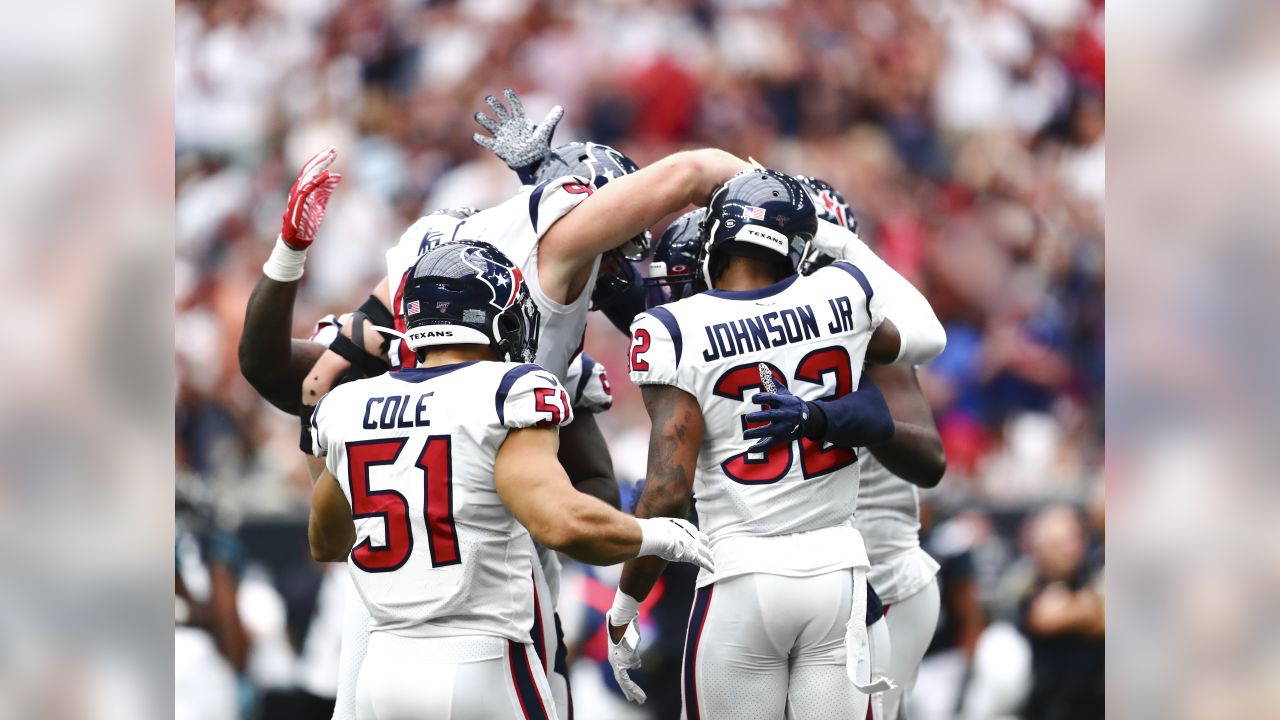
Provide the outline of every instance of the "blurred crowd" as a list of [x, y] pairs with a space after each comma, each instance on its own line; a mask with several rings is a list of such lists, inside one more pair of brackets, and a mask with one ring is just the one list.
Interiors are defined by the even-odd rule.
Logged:
[[[327, 603], [336, 579], [308, 561], [301, 529], [310, 487], [297, 445], [297, 421], [267, 406], [240, 376], [235, 354], [246, 300], [278, 229], [288, 184], [310, 153], [332, 143], [344, 175], [308, 263], [294, 333], [304, 337], [321, 315], [355, 308], [384, 271], [382, 253], [416, 217], [451, 204], [485, 208], [515, 192], [515, 175], [470, 140], [483, 96], [513, 86], [535, 120], [557, 102], [567, 109], [555, 141], [590, 140], [615, 145], [642, 165], [677, 149], [710, 144], [781, 170], [824, 178], [844, 193], [861, 221], [860, 234], [929, 297], [948, 330], [948, 350], [920, 373], [947, 450], [948, 474], [938, 489], [924, 493], [931, 516], [925, 545], [943, 564], [945, 618], [918, 694], [938, 706], [934, 717], [999, 717], [1040, 702], [1026, 717], [1054, 717], [1055, 699], [1039, 697], [1036, 673], [1102, 675], [1100, 630], [1070, 623], [1068, 633], [1044, 618], [1103, 595], [1104, 50], [1102, 0], [562, 0], [206, 0], [176, 4], [176, 467], [188, 544], [179, 546], [179, 573], [194, 566], [191, 597], [233, 669], [239, 707], [246, 717], [264, 713], [264, 697], [294, 693], [293, 704], [261, 717], [310, 717], [298, 695], [322, 699], [330, 689]], [[626, 337], [593, 316], [585, 347], [612, 373], [615, 406], [601, 418], [624, 489], [643, 477], [648, 426], [638, 394], [626, 379]], [[605, 673], [599, 673], [598, 623], [613, 577], [580, 567], [566, 584], [582, 696], [616, 704]], [[1003, 661], [1025, 652], [1028, 677], [984, 676], [983, 646]], [[213, 610], [224, 583], [239, 589], [239, 613]], [[612, 718], [633, 710], [609, 704]]]

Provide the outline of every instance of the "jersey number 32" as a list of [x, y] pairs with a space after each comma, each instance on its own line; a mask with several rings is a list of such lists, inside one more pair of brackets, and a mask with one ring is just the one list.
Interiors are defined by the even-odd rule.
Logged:
[[[733, 481], [744, 484], [767, 484], [778, 482], [790, 471], [794, 458], [794, 442], [774, 446], [762, 453], [741, 453], [721, 462], [722, 471]], [[794, 380], [823, 386], [826, 374], [835, 373], [835, 392], [826, 399], [840, 397], [854, 390], [850, 355], [844, 347], [834, 346], [809, 352], [796, 366]], [[827, 474], [854, 463], [858, 457], [854, 449], [834, 447], [824, 449], [821, 441], [800, 438], [800, 461], [803, 478], [808, 479]], [[758, 363], [752, 362], [729, 369], [717, 379], [712, 391], [718, 396], [740, 402], [762, 387]], [[777, 367], [769, 364], [775, 378], [780, 384], [787, 385], [786, 377]], [[744, 414], [740, 419], [743, 431], [756, 426], [747, 423]]]

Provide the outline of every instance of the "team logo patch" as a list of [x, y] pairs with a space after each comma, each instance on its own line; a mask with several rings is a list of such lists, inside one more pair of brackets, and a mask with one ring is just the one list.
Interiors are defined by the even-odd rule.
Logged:
[[495, 261], [488, 257], [482, 249], [472, 246], [465, 246], [460, 253], [464, 263], [476, 271], [477, 277], [489, 287], [493, 294], [491, 304], [499, 310], [503, 310], [515, 304], [523, 279], [520, 270]]

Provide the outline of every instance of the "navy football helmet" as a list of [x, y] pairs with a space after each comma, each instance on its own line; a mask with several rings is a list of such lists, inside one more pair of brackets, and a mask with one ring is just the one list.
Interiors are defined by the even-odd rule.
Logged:
[[403, 295], [407, 346], [415, 351], [435, 345], [454, 344], [485, 344], [493, 348], [501, 361], [532, 362], [536, 354], [539, 312], [527, 289], [520, 268], [492, 245], [478, 241], [457, 241], [440, 245], [425, 252], [415, 264]]
[[852, 209], [842, 194], [826, 181], [813, 177], [800, 175], [795, 177], [809, 192], [814, 202], [819, 218], [844, 227], [852, 232], [858, 232], [859, 221]]
[[[859, 226], [859, 220], [842, 194], [827, 182], [820, 179], [807, 176], [795, 176], [798, 181], [808, 190], [815, 204], [819, 218], [846, 228], [855, 234]], [[820, 252], [815, 248], [811, 248], [801, 262], [798, 269], [801, 274], [808, 274], [834, 261], [831, 257]]]
[[[610, 181], [637, 171], [639, 166], [623, 153], [609, 146], [595, 143], [572, 142], [559, 146], [550, 152], [540, 165], [535, 176], [535, 183], [571, 175], [586, 178], [593, 189], [599, 189]], [[627, 294], [636, 284], [637, 272], [626, 263], [642, 260], [649, 253], [651, 236], [647, 229], [618, 248], [605, 253], [592, 296], [591, 310], [603, 309]]]
[[702, 240], [702, 227], [706, 214], [706, 208], [698, 208], [679, 217], [665, 230], [656, 247], [648, 276], [644, 282], [646, 290], [646, 307], [653, 307], [684, 298], [707, 289], [697, 272], [701, 260]]
[[715, 278], [727, 262], [727, 256], [734, 255], [777, 261], [784, 276], [795, 274], [817, 230], [817, 213], [811, 196], [801, 183], [791, 176], [772, 170], [757, 167], [742, 171], [728, 180], [712, 194], [703, 226], [701, 257], [697, 271], [707, 287], [713, 287]]

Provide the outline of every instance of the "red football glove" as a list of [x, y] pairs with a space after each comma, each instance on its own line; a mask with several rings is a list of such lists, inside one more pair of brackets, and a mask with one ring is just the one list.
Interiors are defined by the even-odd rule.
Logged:
[[308, 160], [290, 190], [287, 205], [282, 218], [281, 238], [291, 249], [306, 250], [313, 242], [323, 219], [330, 196], [342, 177], [340, 173], [332, 173], [327, 169], [336, 157], [336, 148], [327, 147]]

